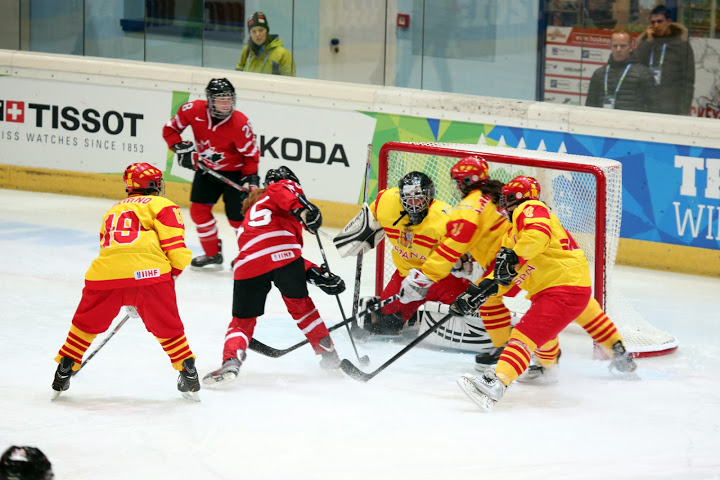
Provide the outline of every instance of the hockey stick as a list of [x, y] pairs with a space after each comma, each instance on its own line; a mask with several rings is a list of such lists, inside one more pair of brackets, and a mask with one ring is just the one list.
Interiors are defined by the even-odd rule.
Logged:
[[[365, 355], [361, 357], [359, 356], [353, 336], [349, 326], [346, 322], [345, 326], [351, 342], [353, 348], [356, 356], [361, 365], [369, 365], [369, 357]], [[320, 269], [325, 270], [330, 274], [330, 271], [325, 252], [319, 235], [316, 235], [317, 242], [324, 261], [323, 267], [325, 267]], [[344, 322], [346, 317], [338, 294], [334, 294]]]
[[210, 174], [230, 186], [240, 191], [245, 193], [249, 193], [249, 190], [245, 189], [240, 185], [214, 170], [213, 170], [206, 166], [200, 159], [197, 163], [198, 167], [205, 172]]
[[[308, 343], [307, 339], [292, 346], [285, 349], [277, 349], [269, 346], [253, 338], [250, 342], [248, 348], [256, 353], [273, 358], [278, 358], [299, 348]], [[356, 315], [342, 321], [328, 328], [328, 331], [331, 332], [357, 319], [357, 316], [365, 315], [374, 309], [370, 308], [362, 311]], [[379, 309], [392, 302], [396, 301], [401, 295], [397, 294], [386, 299], [380, 302], [376, 308]]]
[[128, 312], [125, 316], [115, 327], [111, 332], [93, 352], [85, 359], [81, 362], [80, 368], [72, 373], [73, 376], [77, 374], [103, 347], [117, 332], [125, 323], [130, 317], [138, 317], [137, 311], [134, 306], [126, 306]]
[[[354, 379], [360, 381], [367, 382], [390, 365], [423, 340], [454, 316], [450, 312], [426, 331], [411, 342], [405, 347], [374, 371], [367, 373], [363, 372], [348, 360], [343, 358], [339, 367], [348, 375]], [[495, 285], [495, 281], [487, 287], [486, 292]]]
[[346, 358], [341, 361], [340, 367], [345, 373], [354, 379], [360, 381], [367, 382], [394, 362], [408, 351], [418, 344], [454, 316], [451, 312], [445, 316], [426, 331], [411, 342], [396, 354], [378, 368], [370, 373], [366, 373], [362, 371]]

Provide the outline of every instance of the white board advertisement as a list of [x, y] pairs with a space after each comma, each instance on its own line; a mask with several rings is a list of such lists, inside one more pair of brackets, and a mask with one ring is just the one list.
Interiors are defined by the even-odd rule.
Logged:
[[[147, 162], [165, 171], [168, 149], [162, 137], [162, 127], [171, 117], [172, 92], [9, 77], [0, 77], [0, 163], [19, 166], [97, 173], [120, 173], [130, 163]], [[359, 112], [284, 105], [276, 103], [239, 99], [236, 107], [249, 117], [261, 149], [259, 172], [262, 177], [268, 169], [285, 165], [292, 169], [300, 179], [309, 197], [317, 199], [355, 204], [363, 182], [368, 144], [372, 141], [376, 120]], [[168, 173], [190, 181], [194, 173], [173, 163]], [[183, 138], [193, 140], [191, 128], [183, 132]], [[190, 100], [201, 98], [193, 95]]]
[[131, 163], [146, 162], [164, 170], [167, 147], [162, 140], [161, 130], [168, 117], [168, 106], [171, 100], [171, 92], [156, 91], [12, 77], [0, 77], [0, 163], [19, 166], [98, 173], [120, 173]]

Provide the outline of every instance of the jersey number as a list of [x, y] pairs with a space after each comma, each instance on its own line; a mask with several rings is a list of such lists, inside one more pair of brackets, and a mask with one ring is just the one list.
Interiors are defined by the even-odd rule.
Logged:
[[268, 195], [264, 198], [257, 202], [251, 207], [249, 216], [248, 225], [252, 227], [258, 227], [268, 225], [271, 221], [272, 213], [271, 209], [263, 208], [257, 209], [260, 205], [270, 199]]
[[105, 232], [102, 244], [102, 248], [106, 248], [110, 246], [112, 240], [118, 244], [131, 244], [139, 238], [140, 232], [140, 221], [134, 210], [128, 210], [119, 214], [111, 213], [107, 218], [105, 224]]

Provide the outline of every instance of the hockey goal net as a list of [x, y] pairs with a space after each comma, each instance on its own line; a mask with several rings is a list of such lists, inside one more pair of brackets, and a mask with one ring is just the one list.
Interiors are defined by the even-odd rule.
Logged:
[[[649, 324], [623, 297], [612, 285], [612, 273], [619, 243], [622, 207], [622, 171], [620, 162], [608, 159], [558, 153], [481, 145], [388, 142], [380, 149], [378, 171], [378, 191], [385, 188], [397, 186], [399, 180], [410, 171], [421, 171], [435, 182], [436, 198], [454, 206], [460, 199], [456, 186], [450, 177], [450, 169], [458, 160], [470, 155], [481, 155], [489, 164], [491, 178], [506, 183], [517, 175], [528, 175], [537, 178], [541, 186], [541, 200], [548, 204], [585, 253], [590, 264], [594, 295], [621, 332], [629, 350], [637, 357], [661, 355], [674, 351], [679, 344], [675, 337]], [[375, 281], [376, 296], [380, 293], [394, 271], [389, 245], [386, 240], [377, 247]], [[505, 303], [517, 317], [529, 308], [529, 302], [519, 295], [517, 299], [505, 299]]]

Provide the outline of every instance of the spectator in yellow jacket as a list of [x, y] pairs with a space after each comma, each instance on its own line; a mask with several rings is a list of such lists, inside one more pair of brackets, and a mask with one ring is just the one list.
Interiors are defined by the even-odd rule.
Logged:
[[267, 18], [263, 12], [255, 12], [248, 20], [248, 29], [250, 37], [242, 52], [235, 69], [240, 71], [290, 76], [295, 76], [295, 65], [292, 55], [283, 45], [283, 41], [276, 35], [269, 35], [269, 24]]

